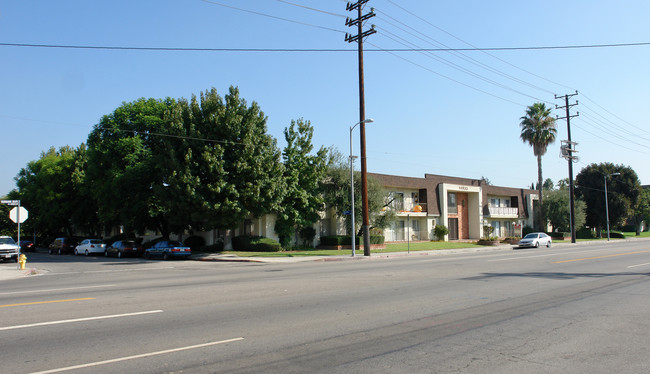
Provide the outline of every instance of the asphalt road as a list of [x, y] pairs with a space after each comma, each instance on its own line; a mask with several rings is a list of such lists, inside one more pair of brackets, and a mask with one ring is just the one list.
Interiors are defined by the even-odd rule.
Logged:
[[520, 250], [506, 250], [438, 256], [419, 256], [351, 261], [270, 264], [175, 261], [170, 262], [31, 254], [30, 265], [47, 271], [42, 275], [0, 282], [0, 373], [70, 372], [75, 373], [491, 373], [637, 373], [650, 372], [650, 277], [650, 240]]

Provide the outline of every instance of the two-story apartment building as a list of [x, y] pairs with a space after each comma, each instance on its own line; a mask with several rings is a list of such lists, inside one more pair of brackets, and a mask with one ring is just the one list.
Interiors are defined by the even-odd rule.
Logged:
[[[483, 226], [488, 225], [493, 228], [493, 236], [503, 237], [520, 235], [522, 227], [533, 226], [533, 209], [537, 209], [538, 194], [535, 190], [494, 186], [488, 185], [481, 180], [429, 174], [425, 174], [424, 178], [407, 177], [383, 174], [369, 173], [370, 176], [380, 181], [389, 194], [389, 209], [396, 213], [397, 219], [392, 226], [384, 231], [385, 241], [389, 242], [410, 240], [414, 241], [435, 239], [434, 228], [437, 224], [446, 225], [450, 232], [444, 240], [479, 240], [483, 235]], [[229, 235], [258, 235], [278, 239], [274, 229], [276, 216], [272, 214], [261, 217], [251, 217], [240, 224], [238, 228], [232, 231]], [[322, 220], [313, 226], [317, 233], [314, 244], [318, 245], [320, 236], [346, 234], [344, 223], [331, 208], [322, 213]], [[207, 244], [211, 244], [228, 234], [215, 230], [196, 234], [205, 238]]]
[[493, 229], [493, 236], [503, 237], [520, 235], [522, 226], [533, 226], [533, 209], [537, 209], [538, 196], [535, 190], [493, 186], [487, 184], [480, 180], [429, 174], [425, 174], [425, 178], [418, 178], [370, 173], [372, 177], [380, 181], [389, 192], [391, 202], [388, 208], [395, 212], [397, 220], [393, 226], [385, 231], [386, 241], [424, 240], [434, 239], [433, 229], [437, 223], [444, 225], [450, 230], [445, 240], [477, 240], [483, 236], [483, 226], [490, 225]]

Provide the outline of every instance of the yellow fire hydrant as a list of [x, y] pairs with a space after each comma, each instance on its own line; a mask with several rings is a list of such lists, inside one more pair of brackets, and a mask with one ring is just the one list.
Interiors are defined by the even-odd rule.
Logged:
[[25, 269], [25, 265], [27, 260], [27, 258], [24, 254], [20, 254], [18, 262], [20, 267], [20, 270], [24, 270]]

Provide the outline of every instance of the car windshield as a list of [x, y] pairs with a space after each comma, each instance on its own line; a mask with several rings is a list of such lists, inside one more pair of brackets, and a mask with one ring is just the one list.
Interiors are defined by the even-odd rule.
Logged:
[[534, 233], [532, 233], [527, 235], [523, 238], [525, 239], [529, 239], [536, 238], [538, 237], [538, 234]]
[[7, 237], [3, 238], [0, 238], [0, 244], [10, 244], [14, 245], [16, 244], [13, 238]]

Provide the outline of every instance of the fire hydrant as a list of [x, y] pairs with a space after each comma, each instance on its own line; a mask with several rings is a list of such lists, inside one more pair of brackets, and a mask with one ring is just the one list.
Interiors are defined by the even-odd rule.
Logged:
[[27, 260], [27, 257], [23, 254], [21, 254], [18, 261], [20, 270], [24, 270], [25, 269], [25, 265]]

